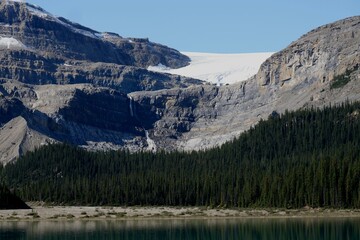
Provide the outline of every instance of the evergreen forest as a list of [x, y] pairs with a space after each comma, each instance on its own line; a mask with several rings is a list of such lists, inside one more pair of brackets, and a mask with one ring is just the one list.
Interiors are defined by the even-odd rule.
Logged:
[[340, 208], [360, 208], [360, 103], [345, 103], [338, 106], [328, 106], [321, 109], [307, 109], [281, 114], [274, 113], [232, 141], [210, 150], [187, 152], [143, 152], [131, 153], [127, 151], [91, 152], [66, 144], [44, 146], [19, 158], [15, 163], [7, 165], [1, 173], [8, 187], [16, 192], [25, 201], [43, 201], [54, 204], [73, 205], [106, 205], [121, 206], [139, 205], [146, 206], [151, 205], [229, 207], [267, 207], [300, 208], [306, 206]]

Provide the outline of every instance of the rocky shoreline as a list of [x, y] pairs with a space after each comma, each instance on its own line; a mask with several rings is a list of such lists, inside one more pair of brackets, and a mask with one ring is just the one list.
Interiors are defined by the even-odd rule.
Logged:
[[66, 220], [121, 220], [144, 219], [200, 219], [223, 218], [312, 218], [330, 218], [339, 217], [343, 218], [352, 217], [360, 218], [360, 209], [335, 209], [313, 208], [291, 209], [255, 209], [219, 208], [197, 207], [144, 207], [115, 207], [61, 206], [33, 206], [32, 210], [0, 210], [0, 221], [39, 221]]

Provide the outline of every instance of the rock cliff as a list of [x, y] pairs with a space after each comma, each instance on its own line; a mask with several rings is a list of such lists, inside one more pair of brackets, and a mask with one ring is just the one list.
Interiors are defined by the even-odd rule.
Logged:
[[16, 159], [18, 155], [41, 145], [56, 142], [68, 142], [92, 150], [127, 149], [131, 151], [164, 149], [168, 150], [181, 149], [188, 150], [208, 148], [229, 141], [275, 111], [279, 113], [309, 107], [317, 107], [360, 99], [359, 69], [360, 55], [360, 17], [353, 17], [323, 26], [308, 33], [268, 59], [261, 66], [257, 74], [246, 81], [219, 87], [194, 79], [148, 71], [146, 66], [161, 64], [171, 67], [180, 67], [188, 64], [189, 59], [175, 50], [150, 42], [146, 39], [127, 39], [112, 33], [100, 33], [64, 19], [55, 17], [38, 7], [18, 2], [2, 2], [0, 8], [0, 160], [4, 164]]
[[123, 38], [117, 34], [101, 33], [72, 22], [63, 18], [54, 16], [39, 7], [30, 4], [8, 1], [1, 1], [0, 6], [0, 81], [19, 81], [24, 83], [40, 85], [47, 84], [60, 84], [91, 83], [98, 86], [107, 86], [125, 92], [148, 90], [157, 90], [165, 88], [184, 87], [195, 84], [201, 84], [201, 81], [183, 77], [151, 72], [144, 69], [149, 66], [161, 64], [173, 68], [185, 66], [189, 63], [190, 59], [186, 56], [171, 48], [142, 39], [131, 39]]
[[[185, 89], [169, 90], [163, 90], [155, 92], [141, 92], [133, 93], [133, 96], [143, 109], [143, 118], [151, 127], [152, 136], [160, 146], [190, 150], [206, 148], [223, 143], [230, 140], [249, 128], [261, 119], [266, 119], [274, 111], [281, 113], [287, 110], [294, 110], [306, 107], [319, 107], [330, 104], [336, 104], [346, 101], [358, 101], [360, 97], [359, 71], [360, 55], [360, 17], [353, 17], [320, 27], [306, 34], [283, 50], [273, 55], [263, 63], [255, 76], [244, 82], [221, 87], [209, 86], [196, 86]], [[331, 88], [338, 76], [348, 78], [349, 82], [340, 88]], [[167, 141], [163, 141], [165, 135], [169, 137]]]

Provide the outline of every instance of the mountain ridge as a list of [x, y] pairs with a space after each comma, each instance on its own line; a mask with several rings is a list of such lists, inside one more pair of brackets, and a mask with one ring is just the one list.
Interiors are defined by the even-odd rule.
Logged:
[[[360, 94], [359, 83], [359, 70], [353, 72], [347, 77], [352, 80], [340, 89], [331, 89], [330, 85], [336, 76], [342, 75], [348, 69], [352, 69], [360, 63], [360, 41], [356, 36], [360, 36], [360, 18], [357, 16], [325, 25], [305, 35], [281, 51], [274, 54], [263, 63], [255, 76], [243, 82], [217, 88], [212, 86], [202, 86], [189, 88], [182, 93], [183, 97], [197, 95], [200, 99], [205, 95], [203, 106], [197, 107], [195, 111], [190, 110], [185, 114], [197, 120], [188, 124], [190, 130], [182, 134], [182, 139], [175, 144], [174, 148], [182, 148], [186, 150], [201, 149], [224, 143], [230, 140], [262, 119], [266, 119], [273, 111], [282, 112], [286, 110], [294, 110], [306, 107], [321, 107], [325, 105], [341, 103], [348, 100], [353, 101], [359, 100]], [[168, 113], [169, 117], [164, 117], [154, 124], [154, 133], [167, 131], [169, 125], [178, 114], [171, 109], [177, 110], [170, 106], [155, 111]], [[137, 99], [158, 98], [162, 95], [168, 95], [161, 90], [152, 94], [137, 92]], [[178, 92], [172, 100], [181, 99]], [[308, 37], [315, 40], [309, 42]]]
[[[117, 34], [101, 33], [73, 22], [61, 17], [57, 17], [47, 12], [40, 7], [28, 3], [20, 2], [7, 2], [2, 1], [0, 5], [0, 22], [2, 22], [1, 29], [2, 34], [7, 33], [22, 42], [25, 46], [49, 53], [57, 57], [62, 57], [80, 60], [86, 59], [91, 61], [113, 63], [124, 65], [132, 65], [140, 67], [145, 67], [161, 63], [174, 68], [187, 65], [189, 61], [188, 57], [179, 53], [176, 49], [171, 49], [163, 45], [152, 43], [147, 39], [123, 38]], [[32, 38], [26, 35], [29, 30], [38, 37]], [[143, 54], [139, 53], [139, 49], [148, 54]], [[163, 55], [162, 51], [168, 53]], [[62, 31], [66, 31], [65, 35]]]
[[[26, 46], [44, 41], [36, 51], [16, 47], [9, 49], [4, 45], [0, 53], [0, 113], [5, 113], [0, 118], [0, 150], [2, 154], [1, 162], [5, 164], [16, 159], [18, 155], [42, 145], [55, 142], [66, 142], [92, 150], [127, 149], [134, 151], [162, 149], [167, 150], [193, 150], [213, 147], [229, 141], [275, 111], [281, 113], [287, 110], [293, 110], [310, 107], [317, 107], [349, 101], [360, 100], [359, 69], [354, 68], [360, 63], [360, 17], [353, 17], [323, 26], [310, 32], [281, 51], [274, 54], [263, 63], [256, 75], [245, 81], [223, 86], [217, 86], [195, 79], [174, 75], [150, 72], [146, 68], [151, 65], [165, 64], [162, 59], [168, 59], [167, 62], [176, 61], [171, 66], [176, 67], [188, 65], [188, 59], [175, 50], [160, 46], [160, 50], [147, 40], [125, 39], [110, 33], [113, 43], [72, 32], [60, 23], [48, 21], [40, 16], [30, 14], [23, 3], [15, 3], [7, 5], [2, 1], [0, 8], [0, 36], [8, 38], [14, 37]], [[87, 49], [93, 42], [104, 43], [101, 48], [108, 49], [119, 49], [111, 56], [96, 56]], [[20, 35], [11, 35], [3, 23], [7, 19], [18, 19], [10, 14], [20, 14], [22, 21], [10, 27], [15, 30], [23, 30]], [[335, 89], [331, 87], [337, 76], [341, 76], [351, 69], [345, 77], [350, 80], [341, 88]], [[79, 49], [69, 47], [71, 51], [61, 52], [64, 46], [81, 39], [87, 42]], [[124, 62], [111, 62], [118, 54], [126, 52], [124, 60], [131, 60], [131, 65], [120, 65]], [[65, 37], [58, 37], [56, 33], [70, 33]], [[43, 30], [48, 28], [53, 30], [47, 35]], [[30, 29], [35, 29], [32, 36]], [[19, 131], [14, 135], [14, 128]], [[50, 40], [55, 42], [50, 46]], [[102, 59], [106, 62], [97, 62]]]

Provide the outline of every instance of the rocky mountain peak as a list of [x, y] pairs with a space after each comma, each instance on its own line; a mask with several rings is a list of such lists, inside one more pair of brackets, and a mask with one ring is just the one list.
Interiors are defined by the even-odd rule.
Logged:
[[133, 39], [123, 38], [116, 34], [102, 33], [72, 22], [64, 18], [55, 16], [38, 6], [18, 1], [2, 1], [0, 5], [0, 36], [3, 37], [13, 39], [23, 46], [36, 52], [45, 55], [63, 59], [82, 60], [97, 62], [103, 62], [147, 68], [145, 67], [161, 64], [174, 68], [185, 66], [189, 63], [190, 59], [186, 56], [171, 48], [142, 39]]
[[360, 33], [360, 16], [356, 16], [319, 27], [306, 34], [283, 50], [275, 54], [262, 64], [257, 75], [258, 82], [260, 86], [273, 85], [278, 85], [282, 86], [299, 84], [302, 80], [311, 81], [319, 80], [324, 83], [333, 80], [334, 76], [344, 73], [346, 69], [350, 69], [359, 63], [360, 55], [360, 47], [359, 43]]

